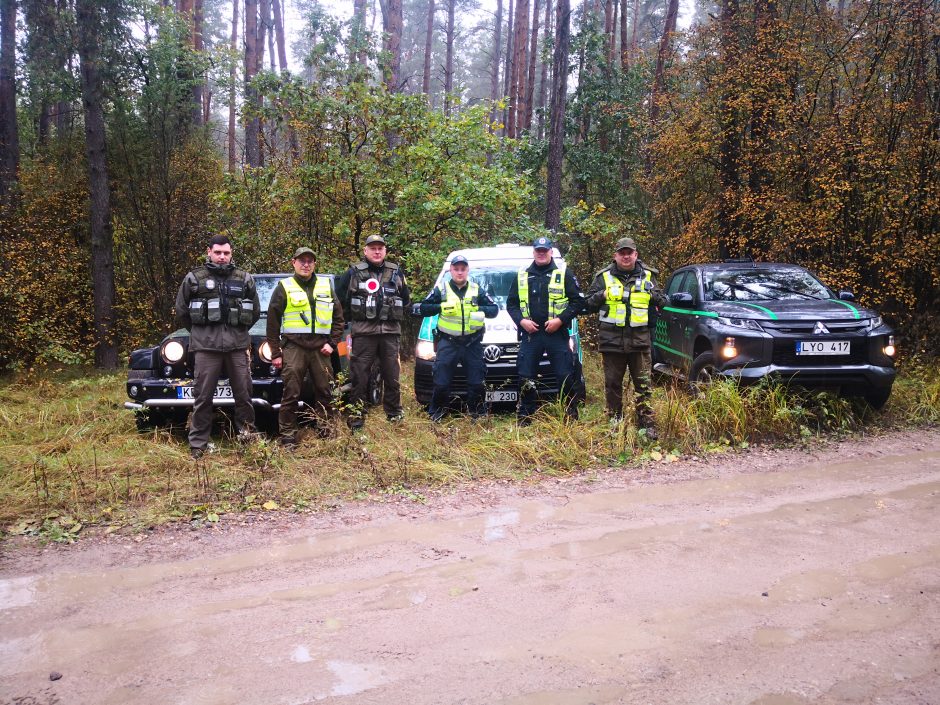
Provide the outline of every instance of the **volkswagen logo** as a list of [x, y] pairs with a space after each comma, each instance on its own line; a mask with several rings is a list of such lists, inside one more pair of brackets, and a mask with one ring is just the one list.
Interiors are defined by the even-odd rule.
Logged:
[[497, 345], [488, 345], [483, 352], [484, 359], [489, 362], [493, 362], [497, 361], [500, 357], [502, 353], [502, 349]]
[[814, 335], [826, 335], [830, 334], [829, 329], [821, 322], [817, 322], [814, 327], [813, 332]]

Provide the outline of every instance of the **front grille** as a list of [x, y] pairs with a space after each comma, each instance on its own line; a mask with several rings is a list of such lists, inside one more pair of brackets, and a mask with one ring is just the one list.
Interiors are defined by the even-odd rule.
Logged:
[[822, 340], [822, 338], [810, 338], [807, 336], [799, 338], [779, 338], [774, 340], [772, 364], [791, 367], [815, 367], [829, 365], [864, 364], [867, 362], [867, 339], [861, 338], [850, 339], [850, 352], [845, 355], [796, 355], [796, 348], [797, 340], [811, 339]]
[[[817, 321], [760, 320], [761, 327], [770, 332], [776, 332], [789, 335], [812, 335]], [[826, 320], [822, 322], [834, 336], [864, 333], [868, 330], [867, 322], [861, 323], [857, 321], [832, 321]]]

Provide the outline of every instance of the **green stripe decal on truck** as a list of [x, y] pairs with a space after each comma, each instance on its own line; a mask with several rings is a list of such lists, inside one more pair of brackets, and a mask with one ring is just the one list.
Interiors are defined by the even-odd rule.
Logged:
[[699, 311], [689, 310], [666, 306], [663, 310], [686, 315], [693, 315], [714, 318], [719, 318], [718, 314], [713, 312]]
[[840, 299], [832, 299], [833, 302], [843, 305], [850, 309], [853, 313], [854, 319], [860, 319], [860, 314], [857, 307], [847, 302]]

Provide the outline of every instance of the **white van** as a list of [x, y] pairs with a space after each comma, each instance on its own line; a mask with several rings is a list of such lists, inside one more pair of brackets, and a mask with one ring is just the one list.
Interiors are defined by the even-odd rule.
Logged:
[[[487, 364], [486, 389], [486, 401], [491, 404], [516, 406], [519, 396], [519, 382], [516, 365], [519, 346], [519, 337], [517, 328], [506, 310], [506, 301], [512, 284], [520, 270], [530, 265], [533, 259], [532, 247], [527, 245], [502, 244], [491, 247], [455, 250], [449, 254], [435, 283], [437, 287], [450, 279], [449, 267], [453, 256], [462, 255], [469, 261], [469, 278], [488, 291], [501, 308], [496, 318], [487, 319], [483, 341], [485, 359]], [[429, 405], [433, 390], [432, 368], [436, 355], [437, 316], [423, 318], [417, 341], [414, 383], [416, 397], [421, 404]], [[540, 363], [538, 382], [540, 396], [550, 398], [558, 394], [559, 386], [546, 355]], [[575, 357], [576, 393], [583, 397], [582, 351], [576, 318], [570, 330], [570, 346]], [[456, 405], [466, 399], [466, 377], [459, 366], [450, 389]], [[558, 250], [553, 247], [553, 257], [559, 265], [563, 260]]]

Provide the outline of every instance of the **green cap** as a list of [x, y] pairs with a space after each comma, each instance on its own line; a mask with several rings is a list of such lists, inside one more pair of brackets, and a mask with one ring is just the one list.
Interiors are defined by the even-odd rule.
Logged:
[[631, 237], [625, 237], [618, 240], [616, 244], [615, 249], [617, 251], [628, 248], [634, 251], [638, 249], [636, 243]]
[[374, 234], [367, 237], [365, 241], [365, 245], [369, 245], [375, 243], [387, 244], [383, 236], [379, 234]]
[[296, 259], [304, 255], [309, 255], [316, 258], [316, 254], [311, 248], [307, 247], [298, 247], [294, 253], [292, 259]]

